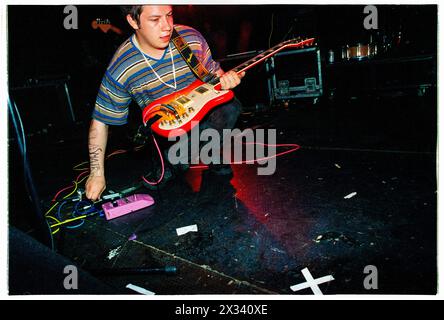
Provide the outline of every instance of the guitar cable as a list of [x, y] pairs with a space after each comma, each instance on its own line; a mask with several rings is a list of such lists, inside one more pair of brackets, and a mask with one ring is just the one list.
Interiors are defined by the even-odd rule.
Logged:
[[[242, 144], [247, 145], [261, 145], [265, 147], [276, 147], [274, 148], [283, 147], [292, 147], [292, 149], [288, 150], [275, 154], [271, 156], [263, 157], [258, 159], [237, 161], [228, 163], [229, 164], [253, 164], [251, 163], [267, 160], [288, 154], [297, 151], [301, 147], [296, 144], [269, 144], [258, 142], [242, 142]], [[143, 175], [142, 177], [143, 181], [152, 186], [160, 184], [163, 179], [165, 171], [165, 164], [163, 156], [156, 139], [153, 133], [151, 132], [152, 139], [158, 152], [161, 164], [161, 175], [157, 181], [151, 181], [147, 180]], [[208, 165], [198, 165], [196, 166], [190, 167], [190, 169], [208, 168]], [[235, 139], [242, 135], [241, 133], [233, 137]], [[153, 124], [156, 120], [152, 121]]]
[[163, 158], [162, 153], [160, 149], [156, 139], [154, 135], [152, 134], [151, 134], [153, 141], [158, 152], [161, 164], [161, 174], [158, 180], [156, 181], [150, 181], [143, 176], [142, 177], [143, 181], [150, 185], [158, 185], [163, 179], [165, 171], [165, 163]]
[[151, 129], [151, 125], [162, 117], [162, 116], [156, 114], [148, 120], [143, 129], [143, 130], [147, 135], [151, 135], [152, 138], [160, 158], [161, 166], [161, 172], [160, 176], [157, 181], [150, 181], [143, 176], [142, 175], [142, 180], [148, 184], [154, 186], [160, 184], [160, 183], [163, 179], [165, 171], [165, 163], [163, 158], [162, 153], [155, 137]]

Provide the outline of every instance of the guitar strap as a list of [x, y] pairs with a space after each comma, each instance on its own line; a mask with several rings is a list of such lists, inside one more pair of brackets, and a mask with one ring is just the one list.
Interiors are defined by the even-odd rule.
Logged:
[[202, 81], [207, 82], [214, 77], [203, 65], [200, 61], [194, 54], [188, 44], [182, 36], [177, 32], [175, 28], [173, 28], [172, 37], [171, 39], [176, 48], [179, 52], [184, 60], [188, 65], [196, 76], [196, 77]]

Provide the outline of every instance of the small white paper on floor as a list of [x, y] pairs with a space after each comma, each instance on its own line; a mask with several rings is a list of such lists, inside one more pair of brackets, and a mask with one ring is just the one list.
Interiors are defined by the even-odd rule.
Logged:
[[344, 199], [349, 199], [353, 197], [357, 194], [357, 192], [353, 192], [349, 194], [344, 197]]
[[186, 227], [177, 228], [176, 231], [178, 236], [184, 235], [185, 234], [189, 232], [197, 232], [198, 230], [196, 223], [195, 225], [186, 226]]
[[141, 294], [148, 295], [155, 295], [155, 293], [143, 288], [132, 284], [129, 284], [125, 287], [127, 288], [137, 292]]
[[120, 253], [121, 246], [118, 246], [117, 248], [110, 250], [110, 252], [108, 254], [108, 259], [110, 260], [116, 256]]

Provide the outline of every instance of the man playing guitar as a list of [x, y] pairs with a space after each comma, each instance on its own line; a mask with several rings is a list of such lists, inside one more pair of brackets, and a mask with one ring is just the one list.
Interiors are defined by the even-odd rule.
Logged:
[[[219, 64], [212, 59], [211, 52], [206, 41], [199, 32], [190, 27], [173, 24], [173, 10], [171, 5], [156, 6], [144, 5], [125, 7], [127, 21], [134, 30], [134, 34], [129, 38], [118, 48], [105, 73], [98, 93], [90, 127], [88, 144], [90, 161], [90, 175], [86, 183], [86, 197], [94, 201], [99, 199], [106, 186], [104, 162], [107, 142], [109, 125], [122, 125], [127, 122], [128, 112], [128, 107], [132, 99], [143, 109], [154, 101], [187, 87], [197, 79], [195, 74], [175, 46], [171, 40], [174, 28], [185, 41], [199, 61], [209, 73], [217, 76], [222, 90], [228, 90], [238, 86], [245, 72], [238, 73], [233, 71], [224, 73]], [[225, 128], [232, 129], [240, 113], [241, 106], [238, 99], [234, 99], [212, 110], [203, 120], [203, 127], [215, 129], [219, 131]]]

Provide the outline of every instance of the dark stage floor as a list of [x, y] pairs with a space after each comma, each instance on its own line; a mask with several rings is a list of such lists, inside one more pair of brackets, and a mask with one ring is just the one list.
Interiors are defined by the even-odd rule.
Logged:
[[[243, 113], [238, 124], [239, 128], [256, 127], [277, 129], [277, 143], [295, 143], [301, 146], [300, 150], [278, 158], [276, 172], [270, 176], [257, 176], [257, 165], [233, 165], [233, 177], [215, 175], [207, 171], [195, 171], [168, 183], [167, 188], [159, 191], [136, 190], [154, 197], [155, 205], [142, 211], [109, 221], [101, 217], [88, 218], [78, 229], [63, 229], [54, 236], [57, 252], [84, 270], [89, 271], [118, 293], [133, 293], [124, 287], [130, 283], [160, 294], [312, 294], [310, 287], [294, 292], [289, 287], [306, 281], [301, 271], [306, 267], [314, 278], [332, 275], [334, 280], [318, 285], [324, 294], [435, 294], [437, 286], [437, 263], [436, 104], [433, 94], [420, 97], [413, 95], [391, 97], [321, 100], [316, 104], [296, 100], [287, 107], [281, 106]], [[69, 183], [77, 175], [71, 168], [86, 158], [86, 140], [78, 139], [70, 143], [58, 144], [51, 150], [35, 151], [34, 159], [45, 158], [45, 162], [34, 160], [35, 177], [42, 199], [50, 200], [58, 190]], [[117, 155], [107, 160], [108, 190], [118, 191], [134, 185], [147, 170], [147, 151]], [[152, 268], [166, 265], [177, 266], [177, 274], [133, 274], [105, 275], [99, 271], [105, 268]], [[369, 264], [377, 268], [377, 289], [366, 290], [364, 283], [367, 275], [364, 270]], [[199, 231], [177, 236], [176, 228], [196, 224]], [[116, 150], [111, 135], [109, 152]], [[343, 198], [354, 192], [355, 196], [348, 199]]]

